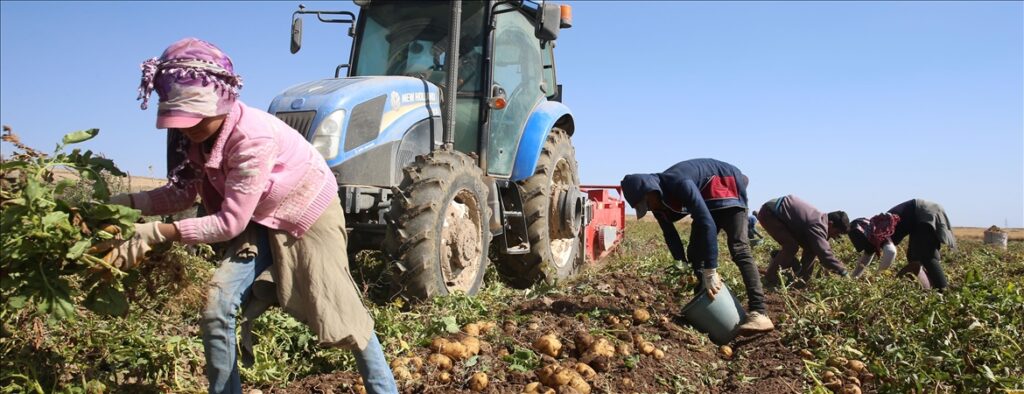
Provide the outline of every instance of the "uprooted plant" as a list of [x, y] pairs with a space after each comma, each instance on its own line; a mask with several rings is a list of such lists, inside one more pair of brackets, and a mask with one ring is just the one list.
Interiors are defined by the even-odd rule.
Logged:
[[[95, 155], [92, 151], [76, 149], [66, 152], [64, 147], [91, 139], [98, 134], [98, 129], [82, 130], [65, 135], [52, 154], [45, 154], [23, 145], [9, 127], [4, 126], [3, 140], [15, 146], [18, 151], [9, 159], [0, 164], [0, 198], [2, 234], [2, 267], [0, 271], [0, 291], [9, 308], [31, 308], [54, 319], [72, 318], [76, 313], [75, 304], [80, 304], [95, 312], [110, 315], [123, 315], [127, 309], [123, 280], [129, 276], [103, 260], [100, 247], [116, 237], [130, 237], [140, 216], [138, 211], [127, 207], [104, 203], [111, 193], [105, 176], [125, 176], [111, 160]], [[92, 192], [84, 198], [72, 198], [64, 193], [82, 182], [89, 183]]]

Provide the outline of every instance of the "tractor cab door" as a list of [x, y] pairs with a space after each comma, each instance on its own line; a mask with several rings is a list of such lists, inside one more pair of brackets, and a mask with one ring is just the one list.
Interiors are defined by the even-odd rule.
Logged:
[[535, 27], [525, 13], [517, 7], [502, 3], [496, 8], [494, 17], [495, 27], [492, 37], [492, 77], [491, 96], [505, 94], [507, 105], [503, 109], [489, 108], [489, 123], [487, 151], [487, 174], [499, 178], [508, 178], [512, 172], [520, 138], [531, 112], [547, 96], [541, 86], [545, 80], [542, 62], [542, 51], [539, 40], [535, 36]]

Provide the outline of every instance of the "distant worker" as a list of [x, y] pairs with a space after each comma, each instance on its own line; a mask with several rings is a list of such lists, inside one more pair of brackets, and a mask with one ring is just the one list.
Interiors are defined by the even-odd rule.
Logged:
[[268, 292], [287, 312], [309, 326], [322, 345], [351, 349], [368, 393], [396, 393], [397, 388], [369, 314], [350, 275], [347, 261], [345, 223], [334, 177], [319, 153], [297, 132], [272, 115], [242, 103], [237, 97], [243, 81], [234, 71], [231, 59], [213, 44], [190, 37], [171, 44], [160, 57], [144, 61], [139, 97], [145, 110], [152, 90], [160, 97], [155, 126], [175, 136], [167, 185], [153, 190], [113, 196], [111, 202], [139, 209], [146, 216], [171, 214], [191, 207], [198, 194], [209, 214], [172, 223], [152, 222], [137, 224], [132, 238], [123, 241], [105, 258], [115, 267], [126, 270], [141, 263], [153, 245], [174, 241], [190, 244], [227, 242], [227, 251], [210, 280], [200, 322], [209, 393], [241, 393], [236, 336], [236, 314], [240, 305], [251, 300], [254, 284], [263, 271], [270, 272], [276, 289]]
[[748, 234], [749, 242], [752, 247], [756, 246], [762, 242], [764, 237], [757, 231], [757, 227], [758, 219], [757, 220], [758, 211], [752, 211], [748, 218]]
[[[770, 200], [762, 205], [758, 215], [761, 224], [769, 235], [780, 245], [781, 249], [774, 254], [766, 272], [766, 284], [770, 287], [779, 285], [779, 269], [790, 269], [806, 283], [810, 281], [813, 270], [813, 263], [816, 257], [823, 266], [837, 275], [846, 276], [847, 272], [844, 264], [836, 258], [828, 241], [847, 233], [850, 224], [847, 214], [841, 210], [824, 214], [808, 203], [793, 195], [789, 195]], [[796, 255], [799, 248], [803, 251], [800, 261], [796, 262]]]
[[[688, 261], [701, 282], [696, 292], [703, 290], [712, 298], [721, 290], [721, 280], [717, 272], [718, 254], [717, 234], [720, 229], [725, 231], [731, 257], [740, 270], [747, 293], [750, 313], [739, 329], [740, 336], [772, 331], [775, 326], [766, 314], [759, 272], [753, 259], [747, 237], [748, 221], [746, 187], [749, 179], [735, 166], [715, 159], [694, 159], [681, 162], [660, 173], [627, 175], [621, 182], [625, 199], [637, 212], [637, 217], [642, 218], [648, 210], [653, 213], [663, 231], [666, 244], [675, 260]], [[692, 228], [688, 250], [684, 251], [681, 239], [672, 223], [692, 214]]]
[[883, 213], [869, 219], [859, 218], [852, 222], [848, 235], [856, 250], [863, 253], [852, 276], [859, 277], [875, 256], [880, 255], [880, 270], [885, 270], [890, 267], [896, 256], [896, 247], [905, 237], [909, 236], [908, 255], [909, 264], [898, 274], [917, 274], [923, 267], [930, 286], [941, 291], [949, 285], [940, 263], [940, 250], [942, 243], [956, 249], [956, 242], [950, 222], [944, 210], [939, 204], [921, 199], [913, 199], [900, 204]]

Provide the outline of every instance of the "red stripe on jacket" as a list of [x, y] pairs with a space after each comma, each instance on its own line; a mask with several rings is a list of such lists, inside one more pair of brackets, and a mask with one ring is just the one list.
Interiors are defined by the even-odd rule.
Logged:
[[722, 177], [717, 175], [711, 177], [701, 190], [701, 195], [705, 201], [719, 199], [739, 199], [740, 197], [735, 177], [731, 176]]

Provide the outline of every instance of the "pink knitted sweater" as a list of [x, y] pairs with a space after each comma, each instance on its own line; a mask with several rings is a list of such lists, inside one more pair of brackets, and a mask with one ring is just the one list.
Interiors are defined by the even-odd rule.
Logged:
[[338, 191], [335, 179], [323, 158], [299, 133], [269, 113], [249, 107], [237, 101], [226, 118], [209, 155], [203, 155], [201, 144], [192, 144], [188, 152], [189, 158], [193, 163], [201, 163], [203, 176], [180, 187], [172, 183], [156, 189], [134, 194], [135, 207], [145, 215], [164, 215], [181, 211], [192, 206], [197, 194], [202, 196], [203, 204], [211, 215], [174, 222], [185, 244], [223, 242], [240, 235], [250, 221], [300, 237], [308, 230], [336, 197]]

